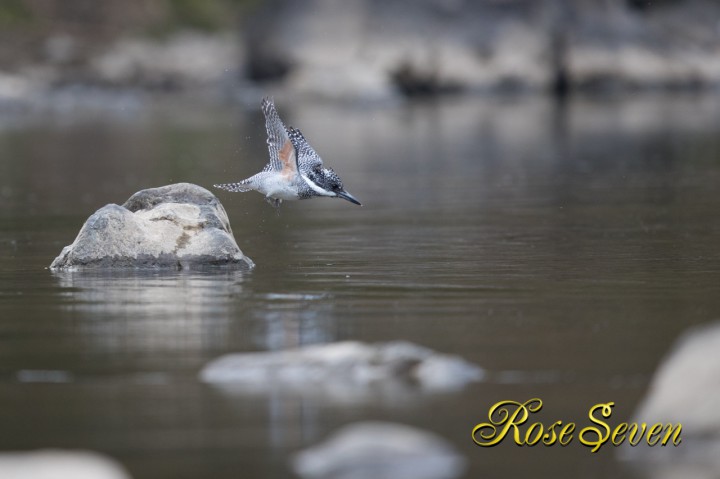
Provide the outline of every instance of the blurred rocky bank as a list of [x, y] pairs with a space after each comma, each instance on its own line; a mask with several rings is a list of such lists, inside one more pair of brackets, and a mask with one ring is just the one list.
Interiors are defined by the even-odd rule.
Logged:
[[257, 0], [140, 0], [92, 2], [80, 0], [9, 0], [0, 5], [0, 107], [38, 102], [73, 92], [90, 99], [93, 92], [199, 93], [240, 98], [257, 88], [342, 100], [379, 101], [407, 96], [470, 92], [540, 91], [561, 94], [577, 91], [621, 91], [631, 89], [717, 89], [720, 82], [720, 2], [709, 0], [577, 0], [347, 0]]

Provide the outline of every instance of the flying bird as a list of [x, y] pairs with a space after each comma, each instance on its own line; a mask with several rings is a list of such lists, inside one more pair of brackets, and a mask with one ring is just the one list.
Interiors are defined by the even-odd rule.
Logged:
[[258, 173], [237, 183], [217, 184], [213, 186], [232, 192], [244, 192], [255, 190], [265, 195], [265, 199], [274, 207], [278, 208], [283, 200], [301, 200], [316, 197], [342, 198], [354, 204], [361, 205], [359, 201], [344, 189], [341, 179], [331, 168], [325, 168], [322, 160], [298, 129], [291, 127], [286, 127], [280, 118], [272, 99], [265, 97], [262, 102], [262, 110], [265, 117], [269, 155], [269, 163]]

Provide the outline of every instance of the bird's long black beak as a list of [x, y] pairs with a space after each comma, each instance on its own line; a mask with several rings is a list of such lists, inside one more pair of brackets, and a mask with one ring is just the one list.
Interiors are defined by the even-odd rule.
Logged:
[[346, 200], [352, 203], [362, 206], [362, 204], [355, 198], [347, 192], [343, 190], [342, 191], [336, 192], [336, 193], [338, 197]]

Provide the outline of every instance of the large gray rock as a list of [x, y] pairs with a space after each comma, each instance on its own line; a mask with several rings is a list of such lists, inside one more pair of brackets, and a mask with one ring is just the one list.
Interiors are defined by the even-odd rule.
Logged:
[[431, 433], [412, 427], [399, 424], [376, 422], [363, 422], [349, 425], [336, 432], [324, 442], [298, 453], [293, 460], [293, 470], [302, 477], [309, 479], [451, 479], [459, 476], [464, 471], [466, 462], [447, 441]]
[[130, 479], [130, 475], [115, 461], [98, 453], [86, 451], [41, 450], [29, 452], [0, 452], [0, 477], [12, 479]]
[[653, 378], [648, 393], [635, 412], [632, 422], [652, 424], [682, 424], [681, 442], [679, 446], [649, 447], [644, 441], [635, 447], [625, 446], [619, 449], [620, 457], [637, 466], [638, 470], [650, 477], [694, 479], [708, 479], [720, 477], [720, 364], [720, 322], [694, 328], [681, 336], [671, 352], [659, 367]]
[[200, 374], [201, 380], [210, 383], [235, 385], [235, 390], [266, 391], [276, 387], [299, 391], [325, 389], [360, 391], [378, 384], [395, 383], [407, 383], [425, 390], [452, 390], [461, 388], [471, 382], [480, 381], [485, 374], [482, 369], [455, 356], [439, 354], [427, 348], [403, 341], [373, 344], [349, 341], [320, 345], [316, 345], [290, 350], [266, 352], [227, 354], [213, 361], [204, 367]]
[[219, 200], [206, 189], [193, 184], [182, 183], [139, 191], [121, 206], [110, 204], [95, 212], [84, 224], [74, 242], [65, 248], [49, 267], [54, 270], [86, 268], [118, 268], [137, 267], [182, 269], [212, 265], [250, 268], [254, 266], [253, 262], [243, 254], [234, 240], [227, 215]]

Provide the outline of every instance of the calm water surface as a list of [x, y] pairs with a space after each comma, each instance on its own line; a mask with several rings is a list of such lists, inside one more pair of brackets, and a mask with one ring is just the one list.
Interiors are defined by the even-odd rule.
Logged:
[[[554, 104], [546, 99], [463, 99], [363, 109], [276, 99], [289, 124], [298, 125], [364, 208], [334, 199], [284, 204], [278, 216], [258, 195], [216, 192], [227, 209], [238, 244], [258, 265], [251, 273], [52, 273], [46, 268], [94, 210], [108, 203], [121, 203], [139, 189], [186, 181], [205, 186], [247, 177], [266, 163], [261, 113], [228, 106], [183, 103], [105, 112], [2, 113], [0, 124], [0, 411], [0, 451], [50, 447], [98, 449], [120, 460], [137, 479], [174, 478], [289, 477], [288, 458], [294, 451], [318, 441], [340, 425], [362, 419], [390, 419], [434, 431], [451, 441], [470, 461], [466, 477], [564, 476], [633, 477], [608, 447], [593, 455], [576, 441], [566, 448], [519, 448], [507, 442], [487, 450], [471, 443], [470, 432], [496, 400], [541, 397], [546, 405], [538, 418], [549, 425], [557, 419], [585, 424], [589, 406], [614, 400], [613, 423], [627, 419], [644, 393], [654, 369], [677, 335], [689, 326], [716, 319], [720, 310], [720, 98], [647, 96]], [[348, 339], [371, 341], [405, 339], [476, 362], [490, 371], [489, 380], [453, 395], [375, 394], [353, 400], [313, 395], [244, 395], [199, 383], [197, 373], [204, 363], [226, 352], [270, 350]]]

